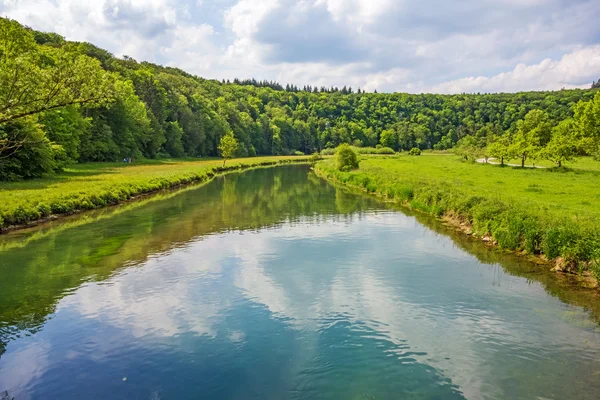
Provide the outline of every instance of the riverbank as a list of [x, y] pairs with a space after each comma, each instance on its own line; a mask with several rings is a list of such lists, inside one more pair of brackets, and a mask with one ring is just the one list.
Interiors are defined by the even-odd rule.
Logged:
[[151, 161], [141, 164], [105, 163], [81, 164], [75, 165], [58, 174], [42, 179], [5, 183], [0, 183], [0, 233], [34, 225], [57, 217], [117, 204], [130, 200], [135, 197], [189, 184], [207, 182], [219, 174], [251, 168], [271, 166], [290, 163], [308, 163], [309, 157], [280, 157], [273, 156], [230, 160], [223, 166], [223, 161], [218, 159], [202, 161]]
[[359, 170], [348, 172], [337, 171], [331, 161], [323, 161], [315, 165], [315, 173], [323, 178], [376, 195], [385, 199], [440, 218], [488, 244], [536, 258], [541, 262], [547, 263], [557, 271], [578, 274], [586, 286], [596, 286], [600, 273], [600, 186], [598, 182], [598, 171], [574, 170], [503, 168], [498, 166], [459, 162], [455, 157], [420, 157], [398, 156], [385, 158], [363, 158]]

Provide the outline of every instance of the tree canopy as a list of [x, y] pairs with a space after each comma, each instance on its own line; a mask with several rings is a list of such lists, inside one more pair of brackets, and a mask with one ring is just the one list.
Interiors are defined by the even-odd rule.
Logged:
[[510, 149], [528, 158], [544, 156], [541, 150], [552, 141], [553, 128], [564, 120], [571, 119], [576, 154], [599, 153], [600, 98], [596, 89], [517, 93], [441, 95], [437, 94], [369, 93], [348, 87], [332, 88], [299, 87], [249, 79], [230, 82], [203, 79], [176, 68], [161, 66], [127, 57], [119, 58], [89, 43], [70, 42], [56, 34], [36, 32], [10, 19], [0, 19], [0, 179], [19, 179], [49, 173], [68, 162], [115, 161], [128, 157], [147, 158], [191, 156], [219, 156], [220, 139], [230, 133], [237, 142], [235, 156], [310, 154], [345, 143], [357, 146], [375, 146], [380, 144], [398, 151], [408, 151], [413, 148], [442, 150], [451, 149], [465, 137], [473, 138], [470, 148], [479, 153], [504, 135], [509, 139]]

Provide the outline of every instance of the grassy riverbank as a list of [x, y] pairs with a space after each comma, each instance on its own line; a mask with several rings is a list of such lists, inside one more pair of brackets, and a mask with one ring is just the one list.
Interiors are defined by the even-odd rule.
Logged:
[[424, 212], [449, 219], [471, 232], [506, 249], [540, 255], [550, 260], [557, 260], [557, 267], [580, 272], [589, 271], [598, 278], [600, 274], [600, 172], [595, 166], [586, 168], [593, 161], [583, 160], [572, 169], [524, 169], [462, 162], [451, 156], [431, 156], [415, 157], [406, 156], [394, 157], [363, 157], [359, 170], [348, 172], [337, 171], [330, 159], [316, 164], [316, 172], [322, 177], [375, 194]]
[[295, 162], [306, 162], [308, 157], [259, 157], [229, 160], [224, 168], [223, 161], [218, 159], [200, 161], [188, 160], [148, 161], [140, 164], [106, 163], [77, 164], [58, 174], [46, 178], [10, 183], [0, 183], [0, 231], [5, 230], [12, 226], [19, 226], [42, 220], [54, 215], [69, 214], [84, 210], [94, 209], [119, 203], [135, 196], [191, 183], [208, 181], [217, 174], [233, 170]]

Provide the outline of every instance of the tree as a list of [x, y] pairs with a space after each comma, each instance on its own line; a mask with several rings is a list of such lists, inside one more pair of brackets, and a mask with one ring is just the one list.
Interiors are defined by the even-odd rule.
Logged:
[[73, 104], [85, 104], [89, 106], [104, 104], [113, 98], [115, 77], [109, 72], [103, 70], [98, 60], [77, 53], [74, 46], [66, 45], [59, 48], [47, 47], [41, 49], [37, 46], [32, 32], [13, 20], [0, 17], [0, 90], [0, 124], [16, 119]]
[[49, 174], [62, 167], [62, 163], [66, 160], [66, 154], [64, 150], [61, 146], [51, 143], [45, 136], [40, 125], [36, 123], [34, 119], [30, 118], [24, 118], [17, 121], [1, 125], [0, 128], [0, 137], [4, 136], [9, 138], [14, 142], [19, 141], [24, 144], [15, 152], [4, 152], [0, 150], [0, 175], [3, 180], [14, 180], [39, 177], [45, 174]]
[[494, 138], [492, 142], [488, 144], [487, 151], [488, 155], [493, 158], [500, 159], [500, 164], [504, 166], [504, 160], [510, 156], [510, 149], [511, 141], [510, 134], [506, 133], [499, 137]]
[[231, 131], [221, 137], [218, 149], [221, 153], [221, 155], [224, 159], [223, 166], [225, 166], [226, 160], [233, 158], [237, 150], [238, 146], [238, 142], [233, 135]]
[[[50, 46], [41, 47], [36, 44], [33, 32], [23, 27], [16, 21], [0, 17], [0, 124], [4, 124], [29, 116], [37, 116], [41, 113], [71, 105], [85, 105], [89, 107], [98, 106], [112, 100], [114, 96], [114, 85], [116, 77], [111, 73], [102, 69], [98, 60], [76, 53], [74, 45]], [[35, 139], [25, 135], [9, 136], [5, 134], [0, 136], [0, 151], [8, 156], [15, 153]]]
[[557, 126], [552, 129], [552, 138], [544, 150], [545, 158], [556, 163], [560, 168], [563, 162], [572, 160], [576, 153], [577, 147], [577, 143], [575, 139], [573, 128], [573, 120], [567, 119], [558, 124]]
[[482, 150], [478, 145], [478, 141], [475, 137], [471, 136], [466, 136], [458, 141], [455, 149], [455, 153], [461, 156], [466, 160], [471, 159], [475, 159], [481, 154]]
[[551, 138], [551, 124], [547, 113], [536, 109], [527, 113], [524, 119], [517, 122], [516, 132], [513, 138], [509, 151], [510, 155], [521, 159], [521, 166], [524, 167], [525, 161], [529, 158], [537, 158], [543, 155], [542, 150]]
[[388, 147], [393, 149], [396, 150], [398, 149], [398, 139], [397, 135], [395, 131], [391, 129], [387, 129], [382, 131], [380, 137], [380, 144], [384, 147]]
[[337, 147], [336, 152], [336, 168], [341, 171], [347, 172], [359, 168], [359, 162], [357, 153], [353, 150], [351, 146], [347, 144], [342, 144]]
[[587, 102], [581, 101], [577, 103], [574, 109], [574, 113], [573, 128], [581, 149], [584, 152], [589, 155], [594, 155], [598, 152], [600, 152], [600, 92], [597, 92], [593, 99]]

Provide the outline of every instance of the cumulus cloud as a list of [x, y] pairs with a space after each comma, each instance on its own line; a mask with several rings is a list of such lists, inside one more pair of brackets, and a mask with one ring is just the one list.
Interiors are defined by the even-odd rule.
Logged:
[[559, 60], [545, 59], [537, 64], [531, 65], [519, 64], [513, 70], [488, 77], [482, 76], [464, 78], [439, 84], [423, 90], [428, 91], [447, 93], [474, 92], [498, 92], [502, 91], [513, 92], [530, 89], [550, 90], [560, 88], [579, 88], [589, 86], [589, 82], [600, 75], [600, 46], [593, 46], [575, 51], [564, 56]]
[[179, 67], [208, 78], [254, 77], [258, 79], [274, 79], [284, 83], [320, 85], [351, 85], [369, 90], [418, 92], [509, 91], [578, 87], [600, 77], [597, 61], [600, 38], [600, 5], [594, 0], [466, 0], [458, 3], [439, 0], [410, 1], [406, 0], [221, 0], [209, 1], [185, 0], [0, 0], [0, 13], [16, 19], [37, 29], [58, 32], [69, 39], [90, 41], [116, 54]]

